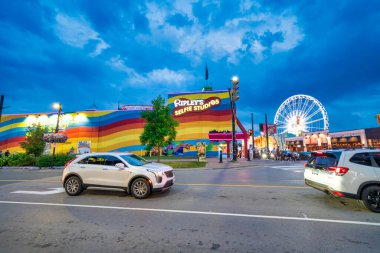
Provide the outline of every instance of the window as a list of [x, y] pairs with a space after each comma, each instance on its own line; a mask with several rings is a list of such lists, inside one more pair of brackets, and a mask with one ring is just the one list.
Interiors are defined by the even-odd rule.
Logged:
[[380, 153], [372, 153], [372, 155], [377, 165], [380, 167]]
[[126, 155], [120, 156], [131, 165], [136, 166], [143, 166], [145, 164], [150, 163], [144, 159], [143, 158], [133, 154], [129, 155]]
[[105, 156], [101, 157], [104, 159], [103, 165], [112, 166], [116, 165], [117, 163], [121, 163], [123, 162], [119, 159], [113, 156]]
[[358, 153], [353, 156], [352, 157], [349, 161], [353, 163], [354, 163], [367, 166], [371, 166], [371, 160], [369, 154], [370, 153]]
[[335, 157], [321, 156], [317, 156], [316, 159], [315, 164], [315, 168], [320, 169], [326, 169], [332, 166], [335, 166], [337, 161]]
[[332, 153], [328, 152], [324, 153], [316, 152], [318, 153], [313, 153], [311, 158], [309, 159], [308, 163], [308, 167], [319, 169], [323, 170], [328, 168], [332, 166], [336, 166], [337, 162], [338, 163], [340, 155], [340, 153]]
[[80, 164], [91, 164], [100, 165], [113, 166], [117, 163], [122, 163], [121, 160], [113, 156], [90, 156], [88, 157], [87, 157], [78, 162]]

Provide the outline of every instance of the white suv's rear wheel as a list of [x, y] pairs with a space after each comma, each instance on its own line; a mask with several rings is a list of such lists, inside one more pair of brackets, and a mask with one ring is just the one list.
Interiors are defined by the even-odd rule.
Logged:
[[362, 200], [365, 206], [370, 210], [374, 212], [380, 213], [380, 186], [369, 186], [364, 189], [362, 193]]
[[73, 196], [79, 195], [83, 190], [82, 182], [81, 181], [78, 177], [74, 176], [72, 176], [68, 178], [65, 183], [65, 190], [68, 195]]
[[134, 197], [138, 199], [142, 199], [148, 197], [150, 194], [150, 186], [147, 180], [143, 178], [139, 178], [135, 180], [134, 180], [131, 186], [131, 191]]

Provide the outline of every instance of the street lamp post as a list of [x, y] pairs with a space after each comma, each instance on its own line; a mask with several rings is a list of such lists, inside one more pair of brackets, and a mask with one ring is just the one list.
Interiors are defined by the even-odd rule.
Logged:
[[237, 76], [233, 76], [231, 81], [232, 81], [233, 86], [233, 90], [229, 89], [230, 99], [231, 103], [232, 117], [232, 136], [233, 152], [233, 156], [232, 160], [235, 161], [237, 160], [237, 151], [236, 132], [235, 122], [236, 120], [236, 102], [239, 98], [238, 94], [238, 90], [239, 86], [237, 85], [239, 82], [239, 80]]
[[[59, 121], [62, 108], [62, 105], [60, 103], [56, 103], [52, 106], [56, 109], [58, 109], [58, 113], [57, 120], [56, 129], [55, 127], [54, 133], [57, 134], [59, 130]], [[54, 163], [55, 155], [56, 143], [54, 143], [53, 152], [53, 165]]]

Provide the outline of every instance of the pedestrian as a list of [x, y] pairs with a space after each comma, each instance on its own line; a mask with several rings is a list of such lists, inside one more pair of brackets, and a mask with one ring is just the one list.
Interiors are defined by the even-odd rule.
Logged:
[[74, 154], [74, 147], [71, 147], [70, 152], [69, 150], [69, 154]]
[[0, 159], [2, 156], [2, 151], [0, 149]]
[[9, 150], [6, 150], [5, 154], [4, 152], [5, 157], [8, 157], [10, 154]]

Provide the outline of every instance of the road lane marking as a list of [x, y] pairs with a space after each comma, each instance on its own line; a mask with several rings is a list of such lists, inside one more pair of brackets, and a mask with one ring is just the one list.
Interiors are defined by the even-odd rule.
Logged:
[[26, 194], [39, 195], [48, 195], [60, 193], [66, 192], [64, 188], [50, 188], [48, 188], [53, 190], [48, 191], [15, 191], [10, 193], [22, 194]]
[[22, 180], [18, 180], [8, 179], [10, 180], [5, 179], [4, 180], [0, 180], [0, 182], [34, 182], [49, 183], [55, 183], [62, 182], [57, 180], [55, 181], [39, 181], [39, 179], [30, 179]]
[[324, 219], [312, 218], [300, 217], [280, 216], [258, 215], [248, 214], [230, 213], [216, 212], [208, 211], [210, 212], [198, 211], [180, 210], [160, 209], [140, 208], [109, 206], [84, 205], [72, 204], [49, 203], [35, 202], [24, 202], [4, 201], [0, 201], [0, 204], [8, 204], [31, 205], [46, 206], [69, 207], [89, 208], [98, 209], [105, 209], [120, 210], [135, 211], [158, 212], [174, 213], [185, 214], [190, 214], [211, 215], [218, 216], [239, 217], [265, 219], [284, 220], [301, 221], [318, 222], [331, 223], [346, 224], [357, 225], [376, 226], [380, 227], [380, 223], [372, 222], [353, 221], [347, 220], [338, 220]]
[[[307, 189], [311, 187], [306, 186], [293, 186], [273, 185], [267, 185], [247, 184], [210, 184], [190, 183], [175, 183], [175, 185], [182, 186], [208, 186], [229, 187], [241, 187], [262, 188], [278, 188], [299, 189]], [[48, 181], [28, 180], [0, 180], [0, 182], [24, 182], [53, 183], [61, 183], [61, 181]]]
[[309, 188], [311, 187], [305, 186], [290, 186], [272, 185], [264, 185], [246, 184], [189, 184], [181, 183], [177, 183], [174, 185], [187, 186], [211, 186], [230, 187], [243, 187], [262, 188], [281, 188], [298, 189], [302, 189]]

